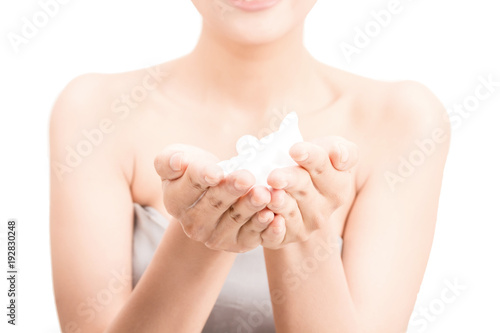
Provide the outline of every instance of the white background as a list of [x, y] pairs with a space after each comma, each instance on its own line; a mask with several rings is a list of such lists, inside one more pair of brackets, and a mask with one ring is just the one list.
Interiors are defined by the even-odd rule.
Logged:
[[[35, 0], [1, 1], [0, 121], [1, 149], [0, 170], [0, 219], [4, 233], [7, 219], [15, 217], [19, 220], [20, 236], [18, 256], [20, 268], [18, 326], [13, 328], [9, 326], [7, 332], [59, 332], [52, 292], [49, 250], [48, 215], [49, 171], [47, 130], [50, 111], [55, 98], [69, 80], [82, 73], [124, 71], [160, 63], [187, 53], [195, 45], [200, 26], [200, 18], [189, 0], [140, 1], [108, 0], [68, 1], [37, 35], [15, 52], [7, 37], [8, 32], [20, 33], [23, 17], [31, 18], [41, 8]], [[416, 320], [423, 320], [422, 311], [431, 306], [431, 313], [439, 313], [425, 324], [410, 325], [409, 332], [500, 332], [500, 301], [500, 225], [499, 194], [500, 86], [496, 91], [454, 129], [452, 144], [445, 173], [435, 241], [428, 267], [415, 310]], [[320, 0], [307, 21], [306, 43], [311, 52], [321, 61], [362, 75], [384, 80], [410, 79], [420, 81], [432, 89], [448, 108], [474, 94], [480, 75], [500, 81], [499, 12], [493, 0], [456, 1], [450, 0], [401, 0], [402, 12], [394, 16], [390, 24], [348, 63], [338, 47], [342, 41], [352, 43], [356, 26], [362, 28], [371, 20], [370, 11], [386, 8], [390, 0], [356, 0], [344, 1]], [[440, 299], [448, 280], [466, 286], [452, 302], [444, 304]], [[1, 331], [6, 332], [6, 279], [0, 278]], [[5, 239], [1, 239], [0, 266], [5, 267]]]

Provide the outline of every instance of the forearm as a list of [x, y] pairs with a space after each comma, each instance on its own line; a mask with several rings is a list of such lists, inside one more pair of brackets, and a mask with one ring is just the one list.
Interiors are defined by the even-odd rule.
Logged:
[[292, 244], [280, 250], [271, 250], [265, 249], [265, 256], [273, 307], [274, 316], [277, 332], [337, 332], [348, 333], [360, 331], [359, 318], [350, 294], [342, 263], [339, 244], [336, 236], [325, 236], [315, 234], [308, 242]]
[[207, 248], [202, 244], [189, 239], [184, 233], [181, 227], [177, 222], [173, 222], [166, 231], [152, 261], [121, 311], [110, 326], [107, 332], [134, 332], [138, 331], [151, 332], [161, 331], [170, 332], [200, 332], [216, 300], [220, 290], [235, 258], [235, 254], [219, 251], [214, 251]]

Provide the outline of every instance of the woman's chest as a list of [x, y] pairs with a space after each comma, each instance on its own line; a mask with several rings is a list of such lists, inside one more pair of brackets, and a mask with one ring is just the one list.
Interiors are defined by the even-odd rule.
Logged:
[[[236, 154], [236, 141], [243, 135], [250, 134], [260, 138], [265, 136], [277, 130], [281, 122], [290, 110], [283, 109], [264, 116], [250, 115], [235, 115], [229, 118], [221, 117], [200, 112], [199, 117], [179, 113], [163, 117], [152, 118], [137, 128], [137, 133], [134, 134], [134, 174], [131, 189], [134, 202], [147, 206], [151, 206], [168, 216], [168, 214], [163, 207], [161, 185], [160, 179], [156, 173], [153, 165], [154, 157], [170, 144], [182, 144], [195, 146], [208, 151], [215, 155], [221, 160], [228, 159]], [[316, 138], [335, 135], [344, 136], [349, 132], [349, 128], [341, 118], [336, 118], [330, 114], [324, 113], [311, 115], [299, 115], [299, 127], [305, 141], [309, 141]], [[338, 229], [338, 234], [342, 234], [343, 224], [348, 210], [341, 210], [331, 218]]]

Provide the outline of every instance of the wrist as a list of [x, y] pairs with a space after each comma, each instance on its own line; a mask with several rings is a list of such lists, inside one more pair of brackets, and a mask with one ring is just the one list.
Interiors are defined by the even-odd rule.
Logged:
[[201, 242], [193, 240], [186, 235], [181, 224], [177, 220], [173, 220], [173, 222], [166, 231], [171, 233], [171, 237], [175, 238], [175, 242], [182, 251], [184, 253], [188, 253], [192, 255], [192, 259], [202, 261], [214, 259], [229, 260], [234, 260], [236, 256], [236, 253], [226, 252], [228, 251], [210, 249]]
[[264, 248], [264, 253], [266, 258], [278, 258], [281, 260], [294, 262], [294, 261], [307, 259], [310, 260], [314, 259], [322, 261], [333, 255], [340, 255], [342, 247], [342, 241], [340, 237], [336, 235], [330, 234], [327, 235], [316, 233], [306, 241], [288, 244], [279, 249], [272, 249]]

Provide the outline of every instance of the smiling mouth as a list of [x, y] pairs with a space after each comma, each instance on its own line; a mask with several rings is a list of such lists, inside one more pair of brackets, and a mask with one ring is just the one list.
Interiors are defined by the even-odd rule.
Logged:
[[235, 7], [244, 11], [248, 11], [252, 12], [255, 11], [259, 11], [271, 8], [272, 7], [282, 0], [229, 0], [230, 3]]

